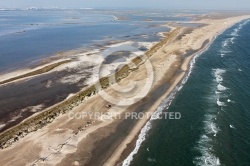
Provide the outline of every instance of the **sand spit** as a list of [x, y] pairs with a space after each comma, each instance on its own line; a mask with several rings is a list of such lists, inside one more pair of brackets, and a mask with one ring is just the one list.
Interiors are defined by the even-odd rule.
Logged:
[[[19, 80], [28, 78], [34, 76], [46, 73], [50, 71], [63, 64], [71, 62], [70, 58], [65, 60], [59, 60], [49, 64], [42, 66], [36, 68], [30, 71], [25, 71], [27, 70], [15, 72], [6, 74], [0, 77], [0, 86], [11, 82]], [[13, 76], [14, 74], [14, 78]]]
[[[140, 90], [146, 84], [148, 75], [145, 64], [149, 61], [152, 65], [154, 78], [149, 93], [153, 92], [161, 86], [166, 84], [168, 88], [151, 106], [143, 111], [147, 112], [151, 112], [155, 111], [163, 99], [167, 97], [175, 86], [180, 83], [188, 71], [189, 62], [198, 51], [203, 48], [205, 40], [208, 45], [214, 38], [229, 27], [242, 20], [249, 18], [249, 16], [239, 16], [222, 19], [203, 19], [195, 22], [205, 24], [206, 26], [194, 28], [186, 27], [173, 27], [171, 32], [167, 33], [166, 38], [154, 46], [146, 54], [148, 58], [144, 61], [137, 57], [131, 61], [136, 65], [132, 70], [127, 64], [116, 73], [117, 84], [110, 86], [108, 78], [101, 79], [101, 86], [109, 95], [114, 97], [121, 102], [135, 96], [142, 99], [131, 105], [123, 106], [115, 105], [106, 101], [102, 96], [101, 91], [97, 91], [94, 85], [87, 88], [63, 102], [44, 111], [40, 114], [32, 117], [28, 119], [23, 123], [15, 127], [0, 135], [0, 139], [1, 147], [5, 149], [0, 150], [0, 165], [71, 165], [116, 165], [127, 157], [122, 155], [125, 150], [131, 152], [133, 148], [128, 148], [128, 144], [134, 140], [148, 119], [142, 119], [127, 125], [132, 129], [125, 135], [118, 139], [118, 142], [112, 137], [114, 133], [120, 132], [119, 124], [127, 120], [123, 119], [124, 113], [133, 111], [149, 101], [151, 96], [142, 97]], [[126, 87], [132, 81], [137, 82], [135, 90], [128, 93], [119, 93], [115, 90], [114, 86]], [[103, 113], [98, 117], [91, 118], [89, 114], [83, 118], [79, 119], [73, 116], [90, 112]], [[114, 146], [111, 146], [106, 149], [102, 149], [109, 141], [113, 141]], [[95, 149], [101, 149], [101, 157], [95, 153]], [[194, 53], [189, 55], [191, 49]], [[115, 118], [120, 115], [121, 118]]]

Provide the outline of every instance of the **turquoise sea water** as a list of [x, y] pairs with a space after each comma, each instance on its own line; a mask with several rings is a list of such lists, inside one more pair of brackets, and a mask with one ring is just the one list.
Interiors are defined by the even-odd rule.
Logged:
[[169, 100], [167, 99], [157, 111], [181, 112], [182, 116], [181, 120], [172, 120], [160, 119], [151, 121], [144, 128], [140, 135], [140, 139], [145, 141], [137, 145], [138, 151], [132, 158], [125, 160], [133, 166], [220, 166], [250, 166], [250, 72], [250, 47], [249, 43], [250, 39], [250, 21], [244, 21], [228, 29], [215, 40], [208, 50], [197, 57], [190, 76], [184, 85], [172, 98], [172, 102], [168, 109]]

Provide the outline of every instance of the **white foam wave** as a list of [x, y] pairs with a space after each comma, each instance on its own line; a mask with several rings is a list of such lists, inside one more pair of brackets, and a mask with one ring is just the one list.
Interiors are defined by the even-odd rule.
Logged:
[[218, 90], [220, 91], [224, 91], [228, 89], [229, 88], [227, 88], [221, 84], [219, 83], [217, 87]]
[[216, 94], [220, 94], [222, 92], [219, 91], [215, 91]]
[[[217, 134], [220, 130], [215, 123], [214, 120], [216, 120], [216, 115], [214, 114], [207, 114], [205, 117], [204, 125], [205, 133], [202, 135], [201, 136], [198, 142], [198, 144], [196, 148], [200, 151], [202, 155], [194, 159], [194, 164], [196, 164], [198, 166], [218, 166], [220, 165], [220, 161], [218, 157], [217, 157], [212, 153], [213, 147], [211, 146], [211, 142], [213, 141], [212, 137], [216, 137]], [[209, 136], [209, 135], [213, 135], [214, 136]]]
[[230, 40], [233, 45], [234, 43], [235, 37], [232, 37]]
[[222, 47], [224, 48], [228, 46], [228, 39], [226, 40], [222, 43]]
[[235, 38], [239, 36], [239, 32], [242, 28], [243, 26], [247, 24], [250, 20], [246, 20], [245, 22], [241, 23], [234, 29], [233, 28], [233, 32], [229, 35], [233, 37], [229, 38], [222, 42], [222, 44], [221, 57], [223, 57], [227, 54], [225, 53], [229, 53], [228, 50], [224, 50], [229, 48], [229, 43], [233, 44], [235, 43], [234, 40], [237, 39]]
[[222, 69], [217, 68], [216, 70], [215, 68], [215, 74], [217, 74], [217, 75], [225, 73], [226, 71]]
[[[216, 115], [212, 114], [208, 114], [206, 115], [205, 116], [205, 120], [206, 118], [205, 122], [209, 122], [214, 120], [215, 118], [216, 120]], [[208, 111], [214, 113], [214, 110], [210, 110]]]
[[212, 140], [212, 139], [205, 135], [202, 135], [198, 144], [199, 144], [198, 149], [201, 152], [202, 156], [200, 157], [196, 157], [194, 161], [194, 165], [195, 164], [198, 166], [218, 166], [222, 165], [220, 163], [219, 157], [218, 159], [214, 154], [213, 155], [211, 151], [212, 149], [209, 145], [209, 144]]
[[235, 127], [233, 125], [229, 125], [231, 126], [229, 127], [234, 129]]
[[221, 83], [223, 80], [222, 73], [223, 75], [226, 71], [222, 69], [218, 69], [220, 68], [216, 69], [215, 70], [214, 75], [216, 79], [217, 84], [218, 83]]
[[204, 122], [205, 133], [207, 134], [211, 134], [216, 135], [220, 130], [214, 122], [215, 118], [216, 120], [216, 115], [210, 114], [205, 116], [206, 118], [206, 120]]
[[236, 37], [240, 35], [238, 34], [239, 32], [243, 27], [245, 25], [250, 21], [248, 20], [244, 21], [244, 22], [239, 24], [237, 28], [235, 28], [231, 34], [231, 36], [232, 36]]
[[179, 92], [183, 87], [183, 85], [181, 85], [178, 89]]
[[[189, 71], [185, 78], [183, 79], [182, 84], [183, 85], [186, 83], [191, 74], [195, 64], [196, 60], [196, 58], [197, 58], [209, 48], [207, 48], [205, 49], [199, 53], [194, 56], [190, 63]], [[180, 87], [179, 90], [183, 88], [181, 87]]]
[[[233, 52], [231, 51], [226, 48], [222, 48], [221, 52], [220, 50], [221, 56], [222, 57], [223, 57], [227, 54]], [[226, 49], [226, 50], [225, 51], [225, 49]]]
[[124, 161], [122, 164], [122, 166], [129, 166], [132, 160], [133, 160], [133, 156], [137, 153], [142, 143], [146, 138], [146, 135], [151, 128], [151, 124], [152, 123], [148, 122], [147, 123], [142, 129], [138, 139], [136, 142], [136, 146], [135, 148], [130, 154]]
[[[206, 112], [204, 123], [204, 131], [205, 131], [201, 136], [197, 144], [196, 148], [201, 154], [201, 156], [197, 157], [193, 161], [195, 165], [200, 166], [220, 166], [221, 164], [219, 159], [213, 152], [213, 146], [212, 142], [213, 142], [217, 135], [220, 130], [216, 123], [217, 117], [219, 113], [218, 109], [211, 109]], [[223, 74], [227, 71], [222, 69], [216, 68], [218, 69], [214, 69], [214, 74], [216, 81], [218, 84], [217, 88], [219, 89], [214, 92], [217, 94], [221, 93], [221, 91], [228, 89], [222, 85], [220, 84], [223, 80]], [[218, 99], [217, 98], [216, 104], [222, 108], [222, 106], [226, 106], [226, 104]]]
[[242, 23], [241, 23], [238, 28], [238, 31], [242, 29], [242, 27], [246, 24]]
[[245, 25], [248, 23], [249, 23], [250, 20], [249, 19], [247, 20], [242, 24]]
[[238, 33], [238, 29], [235, 29], [231, 34], [231, 36], [235, 37], [239, 36]]
[[[217, 91], [216, 89], [215, 94], [220, 94], [221, 92], [226, 90], [227, 88], [221, 84], [223, 81], [223, 74], [227, 71], [222, 69], [216, 68], [218, 69], [213, 69], [214, 71], [214, 75], [215, 79], [218, 84], [217, 87]], [[224, 106], [224, 103], [219, 101], [220, 100], [217, 100], [217, 104], [220, 106]]]
[[[191, 74], [194, 67], [195, 61], [196, 63], [196, 58], [198, 58], [203, 52], [207, 50], [206, 48], [204, 51], [200, 52], [200, 53], [195, 55], [191, 61], [190, 64], [189, 71], [185, 77], [183, 79], [181, 85], [180, 84], [177, 91], [180, 91], [183, 87], [183, 86], [187, 81]], [[170, 102], [171, 104], [171, 101]]]
[[217, 101], [217, 105], [220, 106], [225, 106], [227, 105], [223, 102], [219, 101], [219, 98]]
[[232, 51], [227, 50], [223, 50], [220, 52], [226, 54], [227, 53], [231, 53]]
[[217, 75], [216, 78], [216, 80], [218, 83], [223, 81], [223, 78], [221, 76]]
[[[175, 91], [167, 98], [166, 98], [153, 114], [150, 119], [142, 129], [136, 142], [135, 148], [134, 149], [124, 161], [123, 160], [122, 166], [129, 166], [130, 164], [133, 159], [133, 157], [138, 151], [141, 146], [141, 145], [145, 140], [148, 133], [152, 126], [152, 121], [159, 118], [163, 111], [163, 110], [168, 108], [171, 103], [172, 99], [173, 100], [176, 93], [176, 91]], [[178, 89], [177, 87], [176, 89]]]
[[207, 48], [201, 51], [193, 57], [193, 58], [190, 63], [190, 66], [189, 71], [185, 78], [183, 80], [181, 84], [175, 88], [169, 97], [164, 100], [160, 107], [158, 107], [156, 111], [155, 111], [150, 119], [142, 129], [136, 142], [136, 145], [134, 149], [124, 161], [123, 160], [122, 166], [129, 166], [132, 160], [133, 160], [133, 156], [137, 153], [142, 143], [146, 138], [145, 138], [148, 132], [151, 128], [151, 121], [157, 119], [154, 117], [160, 117], [160, 116], [162, 113], [163, 109], [168, 109], [171, 104], [173, 99], [174, 99], [176, 92], [182, 89], [183, 85], [187, 82], [188, 79], [191, 74], [193, 68], [196, 61], [197, 56], [198, 57], [209, 48], [207, 46]]

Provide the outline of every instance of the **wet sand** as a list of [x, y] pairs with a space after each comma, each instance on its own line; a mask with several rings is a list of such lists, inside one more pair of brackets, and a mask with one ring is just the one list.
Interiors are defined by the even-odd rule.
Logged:
[[31, 164], [43, 165], [115, 165], [121, 162], [125, 157], [124, 152], [129, 153], [135, 148], [129, 143], [136, 139], [142, 127], [144, 126], [148, 119], [143, 119], [139, 120], [133, 119], [124, 119], [125, 113], [134, 111], [137, 112], [153, 112], [181, 81], [187, 73], [189, 68], [189, 62], [197, 52], [185, 57], [184, 55], [190, 54], [190, 50], [200, 51], [204, 47], [204, 43], [207, 45], [219, 34], [229, 27], [240, 21], [250, 16], [241, 16], [228, 19], [214, 19], [196, 21], [197, 23], [206, 24], [207, 26], [195, 28], [191, 31], [184, 27], [173, 27], [166, 37], [168, 39], [162, 41], [156, 51], [153, 51], [148, 61], [152, 64], [154, 78], [149, 92], [147, 96], [143, 96], [143, 92], [139, 90], [146, 85], [148, 75], [146, 70], [146, 66], [142, 65], [136, 70], [132, 72], [118, 84], [121, 86], [125, 86], [129, 84], [131, 80], [137, 81], [137, 85], [135, 89], [129, 93], [124, 93], [120, 94], [110, 86], [105, 90], [109, 95], [113, 96], [121, 102], [127, 99], [137, 96], [138, 101], [131, 105], [123, 106], [117, 106], [103, 99], [101, 92], [88, 98], [72, 109], [70, 113], [95, 112], [101, 112], [105, 114], [115, 113], [121, 117], [117, 119], [114, 117], [107, 119], [102, 116], [94, 119], [86, 116], [82, 119], [71, 119], [68, 114], [61, 115], [51, 123], [40, 129], [35, 132], [29, 133], [28, 135], [16, 142], [10, 147], [0, 150], [0, 165], [33, 165]]

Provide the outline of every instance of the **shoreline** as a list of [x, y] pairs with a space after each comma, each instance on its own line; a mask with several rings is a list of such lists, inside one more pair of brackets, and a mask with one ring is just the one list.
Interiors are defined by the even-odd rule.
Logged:
[[[199, 50], [197, 50], [191, 55], [184, 59], [183, 64], [182, 62], [181, 68], [183, 72], [178, 75], [177, 75], [168, 91], [162, 95], [156, 103], [150, 108], [148, 112], [155, 112], [162, 104], [170, 106], [171, 102], [175, 97], [176, 93], [181, 90], [182, 86], [185, 84], [189, 77], [192, 71], [192, 67], [195, 63], [195, 59], [208, 50], [211, 45], [218, 36], [225, 32], [225, 31], [238, 23], [249, 19], [250, 18], [246, 18], [235, 23], [222, 30], [214, 36], [212, 40], [207, 43], [204, 47]], [[143, 139], [139, 139], [141, 135], [145, 135], [147, 133], [143, 133], [143, 131], [143, 128], [147, 126], [147, 124], [150, 124], [151, 118], [147, 119], [143, 119], [138, 122], [134, 127], [131, 132], [134, 134], [129, 134], [128, 136], [121, 144], [116, 150], [110, 158], [106, 161], [104, 165], [106, 166], [113, 165], [122, 165], [126, 166], [131, 164], [130, 163], [133, 159], [133, 155], [137, 154], [138, 151], [140, 146], [143, 141]], [[133, 141], [135, 146], [136, 144], [136, 149], [130, 149], [131, 147], [129, 146]], [[122, 157], [124, 152], [127, 152], [125, 151], [130, 152], [126, 157]], [[174, 97], [169, 99], [167, 99], [173, 95], [174, 93]], [[168, 105], [163, 101], [167, 100]], [[146, 131], [144, 132], [148, 132], [151, 128], [150, 128]], [[137, 147], [138, 145], [139, 143], [139, 147]]]
[[[179, 75], [179, 76], [175, 74], [175, 77], [169, 78], [170, 80], [170, 88], [166, 91], [163, 96], [156, 101], [149, 111], [150, 111], [154, 112], [165, 98], [169, 95], [176, 86], [177, 85], [181, 82], [189, 70], [189, 66], [191, 61], [194, 57], [194, 55], [186, 57], [187, 58], [182, 59], [183, 54], [180, 55], [176, 55], [173, 59], [169, 60], [169, 64], [167, 70], [165, 65], [163, 65], [159, 70], [165, 68], [164, 73], [162, 74], [158, 72], [156, 72], [157, 76], [157, 80], [154, 84], [155, 88], [156, 87], [163, 84], [162, 78], [164, 78], [164, 74], [169, 72], [172, 65], [176, 63], [177, 67], [176, 68], [176, 72], [173, 73], [177, 72], [179, 68], [183, 70]], [[145, 124], [148, 120], [148, 119], [143, 120], [145, 121], [137, 122], [136, 124], [133, 128], [132, 132], [130, 132], [129, 136], [123, 141], [121, 145], [123, 147], [118, 147], [115, 152], [109, 160], [107, 160], [107, 164], [113, 163], [111, 165], [118, 162], [116, 161], [119, 160], [119, 159], [127, 144], [133, 141], [133, 140], [141, 129]], [[160, 50], [165, 50], [164, 46], [165, 47], [169, 47], [171, 46], [167, 46], [168, 42], [167, 42], [162, 45], [157, 45], [152, 48], [153, 51], [149, 51], [149, 54], [152, 54], [153, 57], [149, 56], [152, 61], [158, 59], [153, 59], [159, 57], [160, 53], [157, 52]], [[125, 81], [134, 75], [137, 72], [141, 72], [137, 70], [133, 71], [131, 71], [126, 77], [122, 78], [120, 73], [120, 79], [121, 79], [123, 83], [125, 78]], [[175, 46], [181, 46], [181, 43], [177, 43], [171, 45], [173, 45], [173, 51], [177, 48], [179, 48]], [[92, 93], [86, 92], [86, 94], [91, 96], [93, 96], [88, 99], [88, 101], [96, 97], [91, 95], [93, 94]], [[177, 27], [177, 31], [179, 35], [180, 35], [184, 34], [180, 31], [184, 29], [185, 28], [180, 28], [179, 30]], [[134, 61], [138, 66], [141, 62], [138, 59]], [[108, 89], [105, 79], [102, 81], [105, 83], [102, 85]], [[6, 149], [7, 151], [13, 149], [19, 145], [15, 145], [10, 148], [11, 149]], [[173, 35], [172, 42], [174, 43], [174, 39], [179, 36], [177, 36]], [[18, 143], [20, 145], [23, 141], [24, 138], [19, 140]], [[198, 47], [198, 49], [199, 49], [200, 44], [196, 45], [193, 45], [194, 48]], [[129, 69], [125, 68], [121, 70], [123, 74], [125, 69], [126, 72]], [[231, 26], [235, 25], [237, 23], [233, 22]], [[179, 58], [179, 63], [177, 63], [176, 57], [178, 60], [178, 56]], [[152, 64], [156, 65], [155, 67], [158, 67], [156, 62]], [[118, 108], [123, 110], [128, 108]], [[35, 133], [35, 132], [31, 133], [34, 137]], [[86, 103], [84, 100], [83, 102], [86, 107]], [[81, 104], [79, 103], [78, 107], [81, 107]], [[171, 58], [171, 56], [167, 56], [165, 57]], [[52, 122], [51, 125], [55, 123], [57, 122]], [[225, 31], [228, 27], [225, 29], [221, 31]], [[216, 36], [212, 36], [213, 39]], [[185, 49], [186, 52], [189, 49]], [[201, 51], [203, 50], [198, 50], [198, 52]], [[170, 34], [173, 32], [172, 30]], [[218, 31], [216, 34], [218, 35]], [[55, 121], [59, 121], [58, 119]]]
[[[183, 85], [185, 84], [189, 77], [192, 71], [192, 67], [191, 66], [196, 62], [191, 62], [196, 60], [195, 59], [205, 52], [210, 47], [213, 42], [220, 34], [218, 34], [218, 35], [214, 37], [213, 41], [211, 41], [204, 46], [205, 47], [200, 49], [202, 50], [195, 50], [198, 52], [196, 52], [184, 59], [183, 64], [182, 62], [181, 68], [183, 72], [178, 75], [177, 75], [168, 91], [166, 91], [156, 104], [155, 102], [156, 106], [152, 106], [152, 107], [149, 112], [154, 112], [162, 105], [167, 105], [167, 109], [170, 106], [172, 101], [174, 100], [176, 93], [181, 90]], [[129, 138], [126, 138], [129, 140], [125, 140], [123, 144], [123, 147], [118, 148], [116, 152], [113, 153], [120, 153], [120, 157], [117, 156], [119, 155], [112, 156], [105, 164], [105, 166], [114, 165], [130, 165], [130, 163], [133, 159], [133, 155], [136, 155], [140, 147], [143, 142], [139, 137], [146, 134], [147, 133], [143, 133], [143, 128], [150, 124], [151, 123], [149, 122], [154, 120], [150, 118], [151, 119], [146, 119], [140, 122], [138, 122], [137, 126], [135, 126], [132, 132], [137, 133], [135, 137], [133, 139]], [[136, 145], [139, 144], [139, 148], [133, 149], [126, 158], [122, 159], [121, 159], [123, 155], [122, 154], [127, 150], [128, 152], [132, 149], [127, 149], [127, 144], [128, 145], [132, 143], [133, 141]], [[152, 129], [150, 128], [145, 132], [147, 132]], [[166, 100], [166, 102], [163, 101]], [[116, 159], [119, 158], [119, 160]]]
[[17, 81], [19, 81], [23, 79], [27, 79], [31, 77], [40, 75], [46, 73], [47, 73], [59, 66], [70, 62], [72, 61], [68, 59], [69, 60], [61, 60], [57, 62], [53, 62], [53, 63], [42, 66], [40, 66], [26, 73], [18, 75], [14, 77], [4, 79], [0, 81], [0, 86]]

